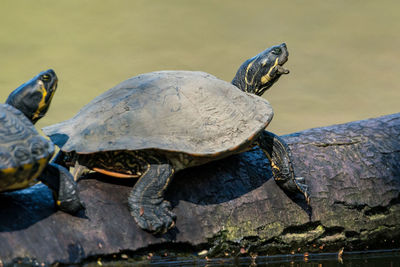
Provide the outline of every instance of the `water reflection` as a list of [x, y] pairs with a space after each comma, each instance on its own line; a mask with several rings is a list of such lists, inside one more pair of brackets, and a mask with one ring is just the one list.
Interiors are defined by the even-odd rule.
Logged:
[[304, 254], [268, 256], [262, 256], [258, 257], [254, 255], [250, 257], [231, 258], [201, 259], [194, 257], [172, 257], [166, 256], [160, 257], [149, 254], [147, 261], [133, 261], [125, 254], [121, 257], [114, 257], [126, 259], [124, 261], [116, 260], [112, 262], [102, 261], [100, 258], [95, 262], [87, 264], [85, 267], [92, 267], [101, 265], [106, 267], [111, 266], [185, 266], [189, 267], [194, 266], [258, 266], [281, 267], [331, 267], [335, 266], [352, 267], [360, 266], [369, 267], [396, 267], [400, 266], [400, 249], [398, 250], [387, 250], [359, 252], [350, 252], [344, 253], [342, 258], [338, 257], [338, 253], [309, 254], [306, 258]]

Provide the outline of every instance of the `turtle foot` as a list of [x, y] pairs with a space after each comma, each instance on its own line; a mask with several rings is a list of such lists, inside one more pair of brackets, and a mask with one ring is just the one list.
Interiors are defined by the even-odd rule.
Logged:
[[163, 234], [167, 232], [171, 228], [175, 226], [176, 215], [171, 211], [171, 207], [170, 202], [164, 200], [160, 200], [155, 203], [138, 203], [130, 202], [131, 213], [139, 227], [151, 233], [156, 234]]
[[308, 185], [305, 184], [305, 180], [304, 177], [295, 177], [295, 179], [294, 181], [298, 189], [304, 196], [306, 200], [307, 204], [310, 204], [310, 198], [309, 189]]
[[291, 160], [292, 156], [289, 148], [282, 138], [272, 133], [265, 131], [263, 131], [260, 136], [258, 143], [260, 147], [263, 151], [269, 160], [271, 166], [271, 170], [274, 178], [276, 182], [285, 193], [290, 196], [296, 198], [304, 198], [308, 206], [310, 203], [309, 190], [307, 185], [305, 183], [305, 179], [302, 177], [296, 177], [294, 172]]
[[304, 198], [308, 205], [310, 204], [310, 199], [309, 188], [307, 184], [305, 183], [305, 179], [302, 177], [296, 177], [292, 178], [289, 176], [284, 177], [279, 179], [275, 179], [276, 182], [281, 189], [287, 194], [296, 198]]
[[72, 176], [67, 169], [61, 166], [54, 163], [49, 163], [46, 167], [42, 174], [38, 179], [48, 186], [52, 190], [54, 199], [56, 204], [59, 209], [63, 211], [71, 214], [75, 214], [79, 211], [85, 209], [84, 205], [81, 201], [79, 195], [78, 187]]
[[57, 205], [61, 211], [68, 212], [66, 213], [74, 214], [81, 210], [85, 210], [85, 206], [84, 205], [80, 200], [78, 196], [75, 195], [72, 197], [64, 199], [60, 199], [60, 197], [57, 201]]
[[84, 204], [81, 201], [79, 195], [77, 184], [73, 179], [72, 175], [68, 171], [68, 170], [63, 167], [58, 165], [53, 164], [51, 165], [58, 168], [60, 182], [59, 186], [58, 193], [56, 193], [56, 198], [55, 200], [59, 209], [70, 214], [74, 214], [81, 210], [84, 210], [85, 208]]

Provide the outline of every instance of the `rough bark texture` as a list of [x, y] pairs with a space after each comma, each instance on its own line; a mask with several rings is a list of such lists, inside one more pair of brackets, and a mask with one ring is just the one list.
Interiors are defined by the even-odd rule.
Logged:
[[147, 251], [174, 250], [197, 251], [208, 249], [209, 255], [223, 254], [227, 251], [236, 253], [253, 251], [258, 253], [287, 252], [301, 248], [301, 252], [336, 250], [339, 246], [352, 249], [399, 247], [400, 227], [400, 113], [378, 118], [321, 128], [311, 129], [283, 137], [292, 150], [295, 175], [304, 177], [310, 188], [311, 198], [311, 210], [307, 210], [302, 203], [291, 200], [275, 183], [264, 155], [257, 149], [216, 162], [179, 172], [166, 195], [178, 217], [175, 229], [164, 235], [155, 237], [139, 229], [131, 218], [127, 205], [127, 197], [133, 182], [119, 182], [97, 175], [92, 175], [79, 182], [81, 197], [86, 204], [86, 214], [75, 217], [55, 210], [50, 190], [41, 184], [25, 190], [0, 195], [0, 260], [4, 263], [9, 263], [18, 258], [26, 257], [49, 263], [59, 262], [70, 263], [80, 262], [88, 257], [129, 251], [133, 254]]

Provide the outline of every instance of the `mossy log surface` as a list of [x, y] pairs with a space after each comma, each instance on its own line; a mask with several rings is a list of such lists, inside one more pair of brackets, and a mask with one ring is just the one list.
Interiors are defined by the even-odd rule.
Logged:
[[127, 204], [127, 196], [134, 182], [115, 180], [95, 174], [87, 177], [79, 182], [80, 194], [86, 205], [86, 215], [72, 216], [55, 209], [50, 190], [41, 184], [25, 190], [0, 195], [0, 263], [10, 263], [19, 258], [29, 258], [48, 263], [76, 263], [88, 258], [121, 253], [136, 254], [151, 252], [170, 251], [197, 252], [206, 249], [211, 256], [227, 252], [237, 254], [249, 252], [266, 253], [286, 253], [292, 251], [331, 251], [343, 247], [347, 250], [356, 249], [400, 247], [400, 113], [378, 118], [344, 124], [312, 129], [284, 136], [293, 153], [293, 162], [296, 175], [303, 177], [310, 188], [311, 209], [307, 209], [304, 204], [288, 197], [274, 182], [268, 162], [262, 152], [256, 148], [251, 151], [209, 164], [183, 171], [177, 174], [167, 194], [177, 216], [176, 228], [161, 236], [154, 236], [139, 229], [130, 215]]

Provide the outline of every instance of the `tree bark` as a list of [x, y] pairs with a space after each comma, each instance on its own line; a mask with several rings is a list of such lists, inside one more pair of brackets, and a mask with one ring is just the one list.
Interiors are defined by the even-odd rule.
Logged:
[[400, 113], [378, 118], [307, 130], [282, 137], [292, 150], [294, 169], [297, 176], [303, 177], [310, 190], [310, 208], [300, 201], [290, 198], [275, 184], [266, 158], [258, 148], [229, 158], [179, 172], [168, 190], [166, 199], [170, 200], [177, 217], [176, 228], [161, 236], [154, 236], [138, 228], [130, 215], [127, 204], [127, 198], [134, 181], [116, 180], [96, 174], [90, 175], [79, 182], [80, 195], [86, 206], [86, 213], [74, 216], [55, 210], [50, 190], [40, 184], [28, 189], [0, 195], [0, 264], [21, 260], [35, 259], [40, 263], [77, 263], [94, 256], [118, 254], [122, 252], [134, 255], [167, 252], [197, 252], [206, 249], [209, 256], [226, 255], [244, 255], [251, 252], [262, 254], [295, 252], [334, 251], [344, 246], [346, 250], [399, 247], [400, 227]]

